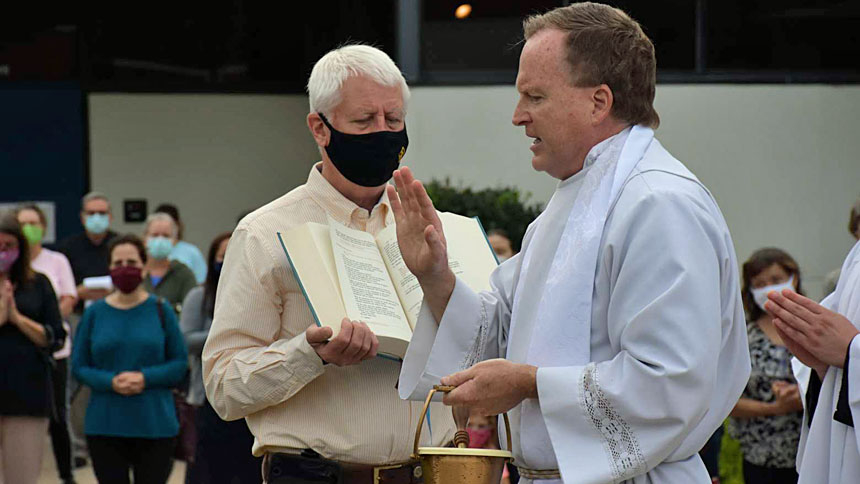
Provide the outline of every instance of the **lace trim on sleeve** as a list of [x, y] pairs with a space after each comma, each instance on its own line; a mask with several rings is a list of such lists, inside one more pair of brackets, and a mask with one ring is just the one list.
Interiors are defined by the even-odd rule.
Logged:
[[600, 388], [597, 368], [594, 363], [590, 363], [585, 368], [579, 385], [580, 405], [587, 415], [594, 427], [604, 439], [604, 448], [607, 453], [612, 469], [613, 478], [617, 480], [623, 480], [643, 473], [648, 469], [637, 438], [628, 424], [615, 410]]
[[466, 355], [460, 366], [461, 370], [467, 369], [479, 362], [484, 360], [484, 350], [486, 346], [486, 339], [488, 331], [489, 321], [487, 313], [486, 305], [481, 302], [481, 322], [478, 329], [478, 333], [476, 337], [475, 342], [471, 350]]

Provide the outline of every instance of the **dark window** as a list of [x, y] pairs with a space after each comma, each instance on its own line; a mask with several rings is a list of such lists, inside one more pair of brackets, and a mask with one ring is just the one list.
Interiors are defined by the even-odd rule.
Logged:
[[712, 69], [755, 70], [844, 71], [857, 71], [860, 66], [860, 35], [860, 2], [847, 0], [721, 0], [709, 2], [707, 8], [707, 66]]
[[[540, 13], [565, 4], [561, 1], [496, 1], [470, 1], [471, 15], [464, 19], [457, 19], [455, 14], [462, 1], [439, 1], [425, 2], [423, 9], [421, 59], [424, 81], [457, 79], [456, 72], [470, 71], [473, 77], [483, 74], [496, 74], [506, 80], [515, 77], [523, 39], [522, 20], [530, 14]], [[695, 56], [695, 2], [688, 0], [663, 0], [647, 2], [632, 0], [609, 0], [608, 4], [621, 8], [638, 21], [655, 44], [659, 68], [674, 70], [693, 70]]]
[[143, 7], [134, 9], [123, 3], [82, 4], [77, 31], [83, 40], [80, 44], [84, 59], [80, 68], [80, 76], [96, 88], [113, 86], [162, 90], [202, 87], [216, 90], [248, 85], [271, 91], [302, 91], [313, 64], [326, 52], [345, 42], [362, 42], [377, 46], [394, 56], [396, 52], [396, 0], [348, 0], [305, 2], [262, 2], [246, 0], [230, 0], [225, 2], [152, 0]]
[[[522, 44], [522, 21], [528, 15], [545, 12], [562, 4], [560, 0], [538, 0], [534, 1], [496, 0], [456, 1], [424, 1], [421, 31], [421, 60], [422, 78], [429, 80], [437, 79], [441, 80], [456, 79], [456, 72], [471, 71], [474, 77], [483, 74], [490, 76], [501, 75], [506, 82], [514, 80]], [[467, 4], [472, 8], [469, 17], [459, 19], [455, 16], [459, 5]]]
[[[114, 2], [67, 2], [47, 8], [38, 1], [18, 3], [0, 15], [0, 80], [81, 80], [86, 89], [175, 91], [190, 90], [288, 92], [302, 92], [312, 66], [325, 52], [349, 40], [377, 45], [396, 59], [398, 10], [401, 0], [327, 0], [298, 3], [227, 0], [222, 2], [153, 0], [135, 6]], [[603, 0], [628, 12], [640, 24], [655, 44], [660, 81], [701, 82], [860, 82], [860, 0]], [[417, 0], [404, 3], [420, 6], [419, 45], [404, 42], [404, 49], [417, 49], [408, 55], [409, 75], [422, 83], [511, 83], [515, 79], [522, 42], [522, 20], [530, 14], [541, 13], [570, 2], [563, 0]], [[463, 19], [456, 18], [457, 9], [468, 4], [471, 10]]]
[[606, 2], [625, 11], [634, 19], [639, 22], [645, 32], [655, 45], [655, 49], [658, 69], [663, 70], [669, 70], [692, 71], [695, 66], [695, 40], [696, 0], [655, 0], [644, 2], [640, 0], [614, 0]]

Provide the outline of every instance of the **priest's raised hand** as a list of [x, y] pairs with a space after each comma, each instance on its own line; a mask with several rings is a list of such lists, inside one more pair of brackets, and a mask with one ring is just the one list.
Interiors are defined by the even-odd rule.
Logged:
[[427, 302], [435, 319], [440, 321], [457, 279], [448, 266], [447, 246], [440, 219], [426, 191], [420, 181], [416, 180], [408, 167], [404, 167], [395, 171], [393, 175], [397, 189], [389, 185], [387, 189], [390, 203], [395, 217], [398, 243], [404, 262], [420, 283]]

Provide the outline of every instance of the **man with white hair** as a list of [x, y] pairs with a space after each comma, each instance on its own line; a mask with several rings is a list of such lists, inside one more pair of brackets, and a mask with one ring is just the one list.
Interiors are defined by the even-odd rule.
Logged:
[[[328, 327], [317, 327], [276, 237], [276, 233], [307, 222], [327, 223], [329, 217], [352, 228], [375, 234], [394, 221], [385, 188], [408, 146], [404, 116], [410, 92], [396, 64], [381, 50], [362, 45], [349, 45], [329, 52], [315, 64], [307, 84], [311, 107], [306, 121], [323, 159], [312, 167], [306, 183], [243, 218], [231, 236], [222, 271], [212, 326], [203, 353], [203, 373], [208, 398], [219, 415], [226, 420], [245, 418], [255, 438], [253, 454], [264, 455], [264, 471], [269, 483], [289, 482], [400, 483], [420, 482], [420, 467], [410, 460], [410, 448], [422, 405], [399, 400], [395, 386], [401, 366], [396, 362], [376, 357], [377, 338], [364, 323], [344, 320], [337, 336]], [[432, 445], [441, 445], [454, 435], [450, 413], [440, 408], [431, 414]], [[343, 480], [331, 480], [338, 474]]]

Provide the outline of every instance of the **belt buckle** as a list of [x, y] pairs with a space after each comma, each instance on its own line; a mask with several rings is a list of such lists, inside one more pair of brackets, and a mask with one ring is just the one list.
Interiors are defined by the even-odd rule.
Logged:
[[380, 484], [380, 471], [381, 471], [403, 467], [400, 463], [395, 465], [384, 466], [374, 467], [373, 470], [373, 484]]

